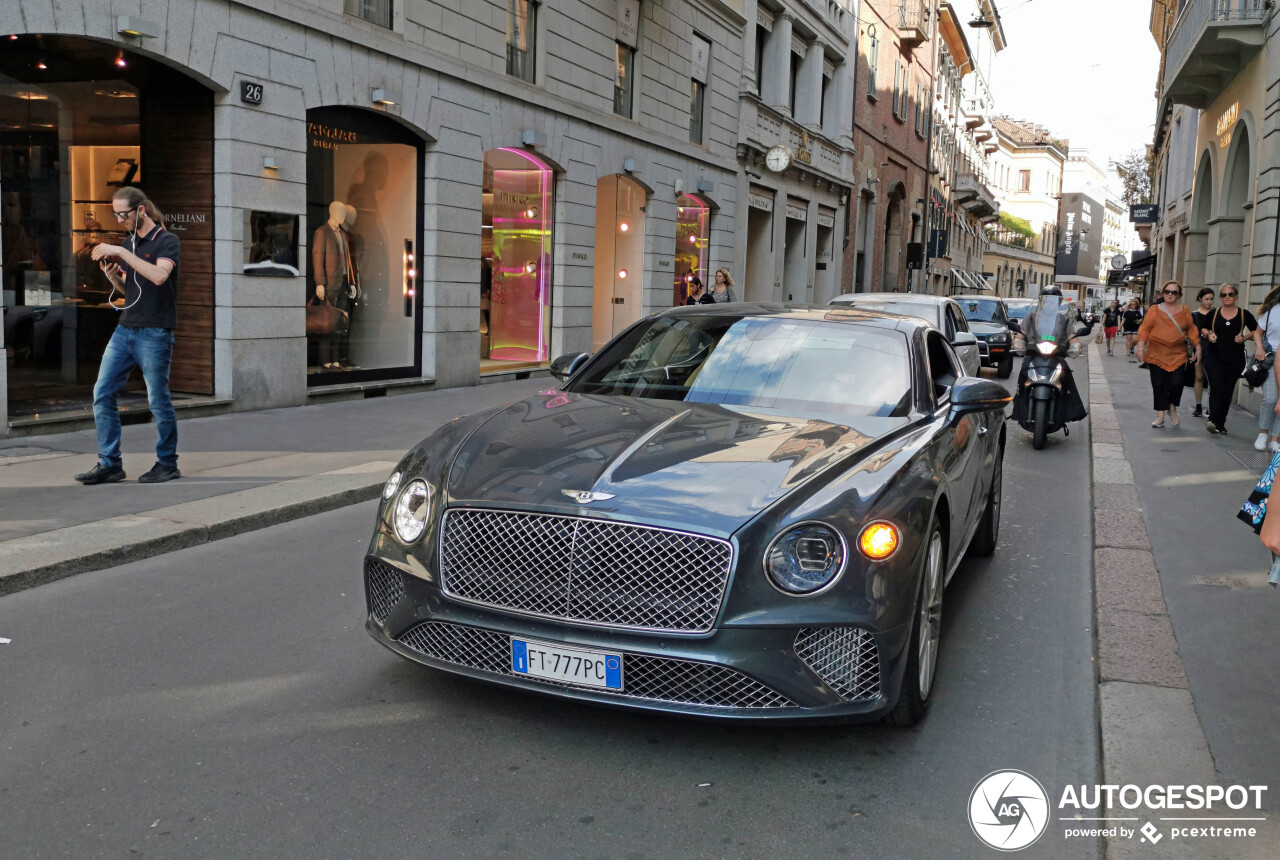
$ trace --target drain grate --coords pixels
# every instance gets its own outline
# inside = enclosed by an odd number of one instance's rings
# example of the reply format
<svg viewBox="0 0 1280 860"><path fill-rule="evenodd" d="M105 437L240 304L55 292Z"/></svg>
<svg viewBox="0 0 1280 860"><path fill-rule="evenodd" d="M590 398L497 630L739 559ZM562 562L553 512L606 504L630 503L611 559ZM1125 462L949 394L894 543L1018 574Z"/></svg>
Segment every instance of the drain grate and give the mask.
<svg viewBox="0 0 1280 860"><path fill-rule="evenodd" d="M1265 451L1259 452L1252 448L1243 449L1229 448L1225 446L1219 446L1222 450L1250 471L1259 476L1264 472L1269 465L1273 456L1271 452Z"/></svg>

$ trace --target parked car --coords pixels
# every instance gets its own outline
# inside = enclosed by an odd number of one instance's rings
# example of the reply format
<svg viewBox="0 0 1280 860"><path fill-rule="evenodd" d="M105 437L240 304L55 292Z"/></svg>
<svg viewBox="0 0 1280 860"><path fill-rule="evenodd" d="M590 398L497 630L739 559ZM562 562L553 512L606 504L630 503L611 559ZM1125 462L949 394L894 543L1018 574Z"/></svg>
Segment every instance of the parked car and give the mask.
<svg viewBox="0 0 1280 860"><path fill-rule="evenodd" d="M950 297L922 294L880 293L853 293L840 295L831 300L830 305L849 306L874 311L912 316L925 320L941 330L959 357L967 375L979 375L981 364L980 346L977 337L971 332L966 318L956 300Z"/></svg>
<svg viewBox="0 0 1280 860"><path fill-rule="evenodd" d="M1012 339L1014 332L1010 329L1007 309L1003 300L995 297L966 296L958 298L957 302L969 323L971 330L979 340L982 366L995 367L999 378L1007 378L1011 375L1013 367Z"/></svg>
<svg viewBox="0 0 1280 860"><path fill-rule="evenodd" d="M1016 332L1020 330L1021 322L1025 317L1030 308L1036 304L1036 299L1016 298L1006 298L1004 301L1006 305L1006 310L1009 320L1009 327Z"/></svg>
<svg viewBox="0 0 1280 860"><path fill-rule="evenodd" d="M364 566L369 632L376 641L409 660L487 682L575 700L704 717L775 719L875 719L910 725L923 717L933 697L945 588L967 551L990 554L999 536L1007 393L997 381L968 377L940 330L917 319L842 308L732 303L675 308L640 320L596 353L561 356L551 367L563 386L452 421L407 453L386 482Z"/></svg>

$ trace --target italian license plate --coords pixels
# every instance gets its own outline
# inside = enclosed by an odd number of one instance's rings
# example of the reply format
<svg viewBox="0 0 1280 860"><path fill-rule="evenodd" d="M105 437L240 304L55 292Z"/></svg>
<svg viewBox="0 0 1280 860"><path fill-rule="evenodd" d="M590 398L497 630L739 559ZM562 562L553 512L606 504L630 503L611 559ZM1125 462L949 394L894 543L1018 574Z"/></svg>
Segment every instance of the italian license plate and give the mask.
<svg viewBox="0 0 1280 860"><path fill-rule="evenodd" d="M512 638L512 669L517 674L525 675L580 685L622 691L622 655L567 647L533 640L521 640Z"/></svg>

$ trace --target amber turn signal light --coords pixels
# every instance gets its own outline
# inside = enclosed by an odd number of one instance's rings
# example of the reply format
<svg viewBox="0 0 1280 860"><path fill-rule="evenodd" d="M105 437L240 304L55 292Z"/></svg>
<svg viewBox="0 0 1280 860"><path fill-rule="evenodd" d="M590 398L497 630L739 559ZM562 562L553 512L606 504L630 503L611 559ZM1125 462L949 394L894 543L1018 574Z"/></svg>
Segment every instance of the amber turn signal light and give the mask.
<svg viewBox="0 0 1280 860"><path fill-rule="evenodd" d="M884 522L874 522L867 525L860 534L858 543L861 552L869 559L875 561L882 561L891 556L899 546L900 538L897 529L891 524Z"/></svg>

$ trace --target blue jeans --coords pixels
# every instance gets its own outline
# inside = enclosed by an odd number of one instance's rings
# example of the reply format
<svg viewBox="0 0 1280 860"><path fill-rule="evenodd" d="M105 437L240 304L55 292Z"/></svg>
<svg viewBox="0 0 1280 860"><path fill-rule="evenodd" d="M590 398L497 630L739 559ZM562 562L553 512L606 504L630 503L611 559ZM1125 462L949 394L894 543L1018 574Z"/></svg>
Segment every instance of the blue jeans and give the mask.
<svg viewBox="0 0 1280 860"><path fill-rule="evenodd" d="M121 467L121 424L117 404L117 395L126 383L133 367L140 366L148 393L149 407L158 431L156 458L161 465L177 467L177 434L176 417L169 389L169 377L174 339L172 332L161 327L133 328L117 326L105 350L94 391L94 414L98 438L99 460L104 466Z"/></svg>

